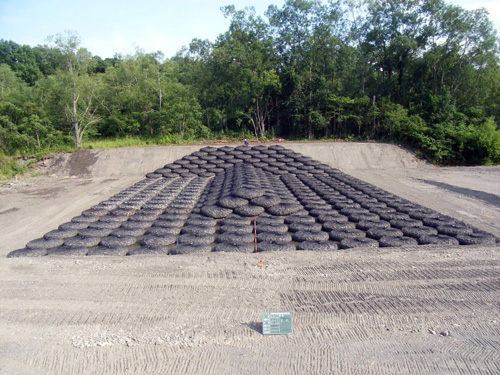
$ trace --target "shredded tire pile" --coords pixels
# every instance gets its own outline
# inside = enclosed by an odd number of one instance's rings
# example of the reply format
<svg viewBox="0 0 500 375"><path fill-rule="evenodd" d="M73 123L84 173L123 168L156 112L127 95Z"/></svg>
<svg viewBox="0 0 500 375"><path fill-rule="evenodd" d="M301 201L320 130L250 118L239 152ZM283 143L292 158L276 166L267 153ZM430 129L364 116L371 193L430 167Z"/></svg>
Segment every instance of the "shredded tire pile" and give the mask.
<svg viewBox="0 0 500 375"><path fill-rule="evenodd" d="M138 255L151 254L184 254L206 252L245 252L310 250L317 251L335 251L358 247L372 248L383 247L409 247L423 245L497 245L500 240L494 236L457 220L399 197L348 175L336 169L278 145L267 146L259 145L254 147L244 146L206 147L152 172L139 182L82 213L70 221L26 244L25 248L10 252L7 257Z"/></svg>

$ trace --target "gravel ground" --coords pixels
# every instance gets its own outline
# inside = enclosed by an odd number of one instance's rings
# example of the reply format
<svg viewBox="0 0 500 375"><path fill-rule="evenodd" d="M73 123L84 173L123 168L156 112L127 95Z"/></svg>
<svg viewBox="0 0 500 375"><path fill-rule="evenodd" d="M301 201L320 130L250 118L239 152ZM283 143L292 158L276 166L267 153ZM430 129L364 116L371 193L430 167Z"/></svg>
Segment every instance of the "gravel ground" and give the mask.
<svg viewBox="0 0 500 375"><path fill-rule="evenodd" d="M200 253L189 255L82 256L78 250L68 256L9 259L4 256L51 231L66 222L105 200L111 209L110 198L144 180L144 175L199 150L200 146L80 152L72 156L64 155L37 178L13 182L0 190L0 257L0 374L141 374L174 373L197 374L331 374L496 374L500 372L499 298L500 260L497 246L415 246L388 248L358 248L345 250L248 253ZM437 168L425 165L395 146L370 144L286 144L287 148L320 161L393 194L474 228L500 237L500 208L497 203L500 172L498 167L464 168ZM149 201L149 215L176 202L175 211L195 212L198 200L217 200L202 177L197 183L189 182L159 187L153 202ZM295 332L291 336L262 336L261 325L263 311L293 311ZM261 190L278 190L280 199L292 205L291 182L258 172ZM329 190L299 184L296 188L312 197L311 190L328 204ZM242 182L233 175L231 181L221 180L220 191ZM151 216L139 215L134 223L145 223ZM186 220L197 225L196 217L181 217ZM313 213L318 201L316 197L308 213ZM123 248L113 248L115 254L124 254Z"/></svg>

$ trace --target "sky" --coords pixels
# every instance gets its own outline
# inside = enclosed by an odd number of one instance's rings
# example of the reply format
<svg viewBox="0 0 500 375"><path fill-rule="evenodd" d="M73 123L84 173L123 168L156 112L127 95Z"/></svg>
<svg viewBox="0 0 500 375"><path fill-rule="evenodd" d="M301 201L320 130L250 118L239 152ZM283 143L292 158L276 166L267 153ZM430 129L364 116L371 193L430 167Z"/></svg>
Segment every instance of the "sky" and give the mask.
<svg viewBox="0 0 500 375"><path fill-rule="evenodd" d="M273 4L281 7L286 0L97 0L0 0L0 39L11 40L18 44L34 46L46 44L48 36L70 30L75 31L82 39L82 47L86 48L93 54L102 58L113 57L116 53L124 55L134 54L137 47L148 53L162 51L167 58L173 56L195 38L213 40L219 35L228 30L229 20L225 19L220 9L223 5L234 4L238 10L248 6L255 7L257 14L263 15L269 5ZM500 36L500 0L448 0L447 3L459 5L469 10L484 7L490 12L490 17Z"/></svg>

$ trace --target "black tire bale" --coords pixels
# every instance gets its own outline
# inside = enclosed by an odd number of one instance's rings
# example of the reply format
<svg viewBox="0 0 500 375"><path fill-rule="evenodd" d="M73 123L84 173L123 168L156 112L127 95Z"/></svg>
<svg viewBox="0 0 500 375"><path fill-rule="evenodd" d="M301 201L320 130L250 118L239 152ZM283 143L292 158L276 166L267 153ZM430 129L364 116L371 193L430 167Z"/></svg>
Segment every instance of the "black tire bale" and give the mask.
<svg viewBox="0 0 500 375"><path fill-rule="evenodd" d="M126 221L121 224L120 228L125 229L146 229L151 227L153 223L152 222L138 221Z"/></svg>
<svg viewBox="0 0 500 375"><path fill-rule="evenodd" d="M234 216L230 216L225 218L221 221L221 225L249 225L254 220L248 217Z"/></svg>
<svg viewBox="0 0 500 375"><path fill-rule="evenodd" d="M248 205L249 201L246 199L229 195L219 199L218 204L219 206L230 209L235 209L235 208L243 206Z"/></svg>
<svg viewBox="0 0 500 375"><path fill-rule="evenodd" d="M119 216L130 216L134 215L137 211L137 209L129 208L120 208L120 207L111 211L111 214Z"/></svg>
<svg viewBox="0 0 500 375"><path fill-rule="evenodd" d="M378 239L378 240L381 247L399 247L414 246L418 245L418 241L413 238L405 236L401 236L393 237L389 236L385 236Z"/></svg>
<svg viewBox="0 0 500 375"><path fill-rule="evenodd" d="M345 239L347 239L362 238L366 236L365 232L352 228L346 228L348 229L338 230L332 230L329 235L331 240L337 241L341 241Z"/></svg>
<svg viewBox="0 0 500 375"><path fill-rule="evenodd" d="M200 211L205 215L212 218L218 219L223 218L228 216L232 213L232 209L224 208L219 206L211 205L207 205L202 207Z"/></svg>
<svg viewBox="0 0 500 375"><path fill-rule="evenodd" d="M321 231L311 231L299 230L293 234L293 240L298 242L309 241L326 241L329 239L329 235L327 232Z"/></svg>
<svg viewBox="0 0 500 375"><path fill-rule="evenodd" d="M340 210L341 215L342 214L348 216L355 214L366 214L370 213L367 209L361 208L357 208L347 207Z"/></svg>
<svg viewBox="0 0 500 375"><path fill-rule="evenodd" d="M414 219L391 219L390 222L391 226L400 229L404 227L422 227L423 225L422 221Z"/></svg>
<svg viewBox="0 0 500 375"><path fill-rule="evenodd" d="M98 221L100 217L95 215L87 216L80 216L82 215L74 217L71 220L71 222L78 223L89 223L93 222Z"/></svg>
<svg viewBox="0 0 500 375"><path fill-rule="evenodd" d="M336 209L341 210L345 208L361 208L361 205L358 203L356 203L350 199L343 201L337 201L337 202L333 204Z"/></svg>
<svg viewBox="0 0 500 375"><path fill-rule="evenodd" d="M257 226L268 225L277 225L282 224L284 223L284 219L282 217L278 216L273 216L266 214L264 214L258 217L257 218Z"/></svg>
<svg viewBox="0 0 500 375"><path fill-rule="evenodd" d="M330 213L330 214L323 215L319 215L316 219L317 221L321 223L330 222L346 222L348 221L348 217L344 215L340 214L334 214Z"/></svg>
<svg viewBox="0 0 500 375"><path fill-rule="evenodd" d="M258 242L264 242L281 243L287 243L292 241L292 236L288 233L263 232L257 232L257 238Z"/></svg>
<svg viewBox="0 0 500 375"><path fill-rule="evenodd" d="M232 194L234 196L246 199L254 199L263 196L265 193L263 189L255 188L251 188L239 187L241 188L237 188L233 189Z"/></svg>
<svg viewBox="0 0 500 375"><path fill-rule="evenodd" d="M38 238L27 243L26 246L27 249L49 249L61 246L64 242L65 240L62 238L54 238L48 239L42 238Z"/></svg>
<svg viewBox="0 0 500 375"><path fill-rule="evenodd" d="M96 222L90 223L88 227L90 229L108 229L112 230L117 228L121 226L123 222L119 221L115 222L112 221L108 222L98 221Z"/></svg>
<svg viewBox="0 0 500 375"><path fill-rule="evenodd" d="M105 209L92 208L84 211L83 211L81 215L84 216L103 216L108 214L109 212L109 210Z"/></svg>
<svg viewBox="0 0 500 375"><path fill-rule="evenodd" d="M152 227L180 227L184 226L184 220L180 219L175 219L167 220L169 219L162 220L164 219L157 219L152 225Z"/></svg>
<svg viewBox="0 0 500 375"><path fill-rule="evenodd" d="M263 207L251 204L243 206L234 209L234 213L243 216L253 217L258 216L266 210Z"/></svg>
<svg viewBox="0 0 500 375"><path fill-rule="evenodd" d="M211 246L209 245L196 245L182 244L178 244L180 245L175 245L169 252L168 254L171 255L187 254L204 253L211 252L212 250Z"/></svg>
<svg viewBox="0 0 500 375"><path fill-rule="evenodd" d="M200 152L210 153L218 151L217 150L217 148L212 146L207 146L202 148L201 147Z"/></svg>
<svg viewBox="0 0 500 375"><path fill-rule="evenodd" d="M436 218L440 215L438 213L432 210L424 208L415 208L417 209L409 210L406 212L411 218L420 220L425 219Z"/></svg>
<svg viewBox="0 0 500 375"><path fill-rule="evenodd" d="M358 229L366 231L372 228L381 228L386 229L390 228L390 223L385 221L379 220L362 220L357 222L356 226Z"/></svg>
<svg viewBox="0 0 500 375"><path fill-rule="evenodd" d="M332 209L330 208L322 208L320 209L313 209L309 211L309 214L312 216L317 217L321 216L328 215L332 212Z"/></svg>
<svg viewBox="0 0 500 375"><path fill-rule="evenodd" d="M169 251L169 247L167 246L157 246L155 247L142 247L136 248L130 251L126 254L127 256L142 255L168 255Z"/></svg>
<svg viewBox="0 0 500 375"><path fill-rule="evenodd" d="M315 223L312 222L308 223L294 223L290 224L288 228L290 232L307 231L315 232L323 230L322 229L322 225L318 223Z"/></svg>
<svg viewBox="0 0 500 375"><path fill-rule="evenodd" d="M239 244L235 244L224 242L220 243L219 243L214 247L213 251L216 252L226 252L247 253L253 253L254 251L254 245L252 244L245 243Z"/></svg>
<svg viewBox="0 0 500 375"><path fill-rule="evenodd" d="M84 256L88 253L89 249L86 247L78 247L60 246L62 247L55 248L47 251L47 256Z"/></svg>
<svg viewBox="0 0 500 375"><path fill-rule="evenodd" d="M437 217L431 218L426 218L422 219L424 225L436 228L439 226L451 225L455 225L458 224L458 221L450 217L449 217L442 215Z"/></svg>
<svg viewBox="0 0 500 375"><path fill-rule="evenodd" d="M31 257L38 257L45 256L47 253L47 249L40 248L34 249L23 248L23 249L14 250L7 255L7 258Z"/></svg>
<svg viewBox="0 0 500 375"><path fill-rule="evenodd" d="M371 212L379 215L384 214L391 213L395 213L396 211L394 208L390 207L372 207L368 209Z"/></svg>
<svg viewBox="0 0 500 375"><path fill-rule="evenodd" d="M134 215L129 217L124 217L131 221L144 221L151 222L155 221L158 217L157 215L147 214L142 214L140 211Z"/></svg>
<svg viewBox="0 0 500 375"><path fill-rule="evenodd" d="M367 236L374 239L379 239L383 237L401 237L405 234L399 229L393 228L370 228L366 233Z"/></svg>
<svg viewBox="0 0 500 375"><path fill-rule="evenodd" d="M105 237L112 233L114 229L110 228L87 228L85 229L81 230L77 233L82 237Z"/></svg>
<svg viewBox="0 0 500 375"><path fill-rule="evenodd" d="M200 215L192 215L185 223L185 225L196 225L209 226L213 226L217 225L217 220L215 219Z"/></svg>
<svg viewBox="0 0 500 375"><path fill-rule="evenodd" d="M323 231L324 230L328 232L335 230L340 230L355 229L356 227L356 223L347 221L343 221L345 222L326 222L322 224Z"/></svg>
<svg viewBox="0 0 500 375"><path fill-rule="evenodd" d="M101 238L99 237L85 237L78 236L70 238L69 238L64 241L64 245L66 246L77 247L90 247L97 246L101 240Z"/></svg>
<svg viewBox="0 0 500 375"><path fill-rule="evenodd" d="M380 217L376 214L372 213L367 212L369 213L354 213L350 215L349 216L349 220L356 222L365 221L371 221L371 222L375 221L379 221Z"/></svg>
<svg viewBox="0 0 500 375"><path fill-rule="evenodd" d="M495 245L497 238L490 234L484 233L474 233L470 234L458 234L456 237L461 245Z"/></svg>
<svg viewBox="0 0 500 375"><path fill-rule="evenodd" d="M474 232L473 228L470 227L462 224L458 224L454 225L447 225L439 226L435 229L441 234L452 236L461 235L469 235L473 233Z"/></svg>
<svg viewBox="0 0 500 375"><path fill-rule="evenodd" d="M180 244L196 245L207 245L213 243L215 239L216 238L212 235L207 234L207 235L181 234L178 238L178 240Z"/></svg>
<svg viewBox="0 0 500 375"><path fill-rule="evenodd" d="M265 242L261 242L263 243L258 243L258 244L257 248L258 252L279 251L294 251L297 249L296 248L293 244L289 243L279 243Z"/></svg>
<svg viewBox="0 0 500 375"><path fill-rule="evenodd" d="M370 247L375 248L379 247L379 243L375 240L370 238L348 238L350 239L345 239L340 242L339 247L342 249L347 249L361 247Z"/></svg>
<svg viewBox="0 0 500 375"><path fill-rule="evenodd" d="M317 200L308 198L305 199L301 197L298 198L298 199L305 209L309 211L316 210L328 210L327 214L332 212L332 207L328 204L321 200ZM312 215L315 216L320 216L318 215Z"/></svg>
<svg viewBox="0 0 500 375"><path fill-rule="evenodd" d="M252 233L254 229L253 230L253 226L249 225L223 225L219 228L220 233Z"/></svg>
<svg viewBox="0 0 500 375"><path fill-rule="evenodd" d="M131 236L136 237L142 236L145 232L145 229L141 228L134 229L130 229L118 228L110 233L110 236L121 237Z"/></svg>
<svg viewBox="0 0 500 375"><path fill-rule="evenodd" d="M338 245L336 242L330 241L303 241L305 242L301 242L297 247L297 250L302 250L323 251L333 251L338 249Z"/></svg>
<svg viewBox="0 0 500 375"><path fill-rule="evenodd" d="M66 222L68 223L64 223L59 226L58 229L63 230L79 230L87 228L91 222Z"/></svg>
<svg viewBox="0 0 500 375"><path fill-rule="evenodd" d="M268 212L273 215L280 216L287 216L295 213L301 210L302 210L302 206L300 204L294 203L281 203L274 206L268 208L267 211Z"/></svg>
<svg viewBox="0 0 500 375"><path fill-rule="evenodd" d="M192 207L188 206L190 205L186 205L184 206L176 206L178 207L170 206L165 209L166 214L167 213L173 213L188 214L192 212Z"/></svg>
<svg viewBox="0 0 500 375"><path fill-rule="evenodd" d="M215 232L215 226L205 225L187 225L182 228L181 229L181 234L192 234L196 235L203 234L214 234Z"/></svg>
<svg viewBox="0 0 500 375"><path fill-rule="evenodd" d="M100 244L101 246L110 247L125 247L130 246L136 243L137 242L136 237L129 236L119 237L113 236L109 236L102 239L101 238Z"/></svg>
<svg viewBox="0 0 500 375"><path fill-rule="evenodd" d="M276 195L264 194L263 196L256 198L252 199L251 202L252 204L260 206L266 208L266 209L273 206L277 205L277 204L281 203L281 199Z"/></svg>
<svg viewBox="0 0 500 375"><path fill-rule="evenodd" d="M217 242L221 243L223 242L231 244L238 244L253 243L255 238L253 233L231 233L227 232L220 234L217 238Z"/></svg>
<svg viewBox="0 0 500 375"><path fill-rule="evenodd" d="M261 224L260 225L258 221L257 226L257 232L264 232L283 233L287 233L289 229L287 225L278 223Z"/></svg>
<svg viewBox="0 0 500 375"><path fill-rule="evenodd" d="M184 221L184 220L188 219L189 216L185 214L166 213L164 213L158 217L158 220L179 220L182 224Z"/></svg>
<svg viewBox="0 0 500 375"><path fill-rule="evenodd" d="M103 223L109 222L120 223L128 220L129 218L129 216L107 215L100 218L99 221L98 221L94 223L105 222ZM88 225L90 226L92 223Z"/></svg>
<svg viewBox="0 0 500 375"><path fill-rule="evenodd" d="M437 235L427 235L421 236L418 240L419 244L425 245L429 244L436 245L448 245L455 246L459 245L459 241L456 238L445 235L439 234Z"/></svg>
<svg viewBox="0 0 500 375"><path fill-rule="evenodd" d="M397 212L378 212L380 213L376 213L380 216L381 219L389 221L394 220L403 220L410 219L409 215L403 213Z"/></svg>
<svg viewBox="0 0 500 375"><path fill-rule="evenodd" d="M152 235L161 236L171 234L176 235L180 234L181 227L151 227L144 233L147 235Z"/></svg>
<svg viewBox="0 0 500 375"><path fill-rule="evenodd" d="M146 173L146 178L156 179L164 177L163 176L163 174L155 173Z"/></svg>
<svg viewBox="0 0 500 375"><path fill-rule="evenodd" d="M367 202L361 204L362 207L372 211L372 209L376 209L385 208L387 207L385 203L379 202Z"/></svg>
<svg viewBox="0 0 500 375"><path fill-rule="evenodd" d="M424 226L420 227L405 227L401 228L401 231L405 234L403 235L416 238L420 238L421 236L430 235L437 235L438 233L437 229L432 227Z"/></svg>
<svg viewBox="0 0 500 375"><path fill-rule="evenodd" d="M87 256L125 256L128 252L128 248L126 247L114 247L98 246L98 247L90 249L87 254Z"/></svg>
<svg viewBox="0 0 500 375"><path fill-rule="evenodd" d="M57 229L58 230L53 230L47 233L42 237L45 239L50 239L59 238L64 239L76 236L78 234L78 230L72 229L65 230Z"/></svg>
<svg viewBox="0 0 500 375"><path fill-rule="evenodd" d="M151 247L166 246L176 243L177 237L176 235L167 235L169 234L161 236L147 235L142 238L141 242L141 246Z"/></svg>

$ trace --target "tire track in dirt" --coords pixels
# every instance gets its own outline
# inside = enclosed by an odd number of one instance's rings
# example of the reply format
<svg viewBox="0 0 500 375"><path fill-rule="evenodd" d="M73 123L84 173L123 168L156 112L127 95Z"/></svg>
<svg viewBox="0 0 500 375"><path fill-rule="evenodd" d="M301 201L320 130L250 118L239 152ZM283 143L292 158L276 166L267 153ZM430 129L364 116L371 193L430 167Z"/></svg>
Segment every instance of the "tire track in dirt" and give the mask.
<svg viewBox="0 0 500 375"><path fill-rule="evenodd" d="M0 265L0 343L9 332L15 332L18 340L27 343L38 337L44 337L39 346L27 345L2 353L4 360L12 364L14 359L37 374L125 374L129 373L240 374L272 373L277 374L418 374L497 374L500 364L499 308L497 287L499 263L494 252L473 248L467 254L457 248L441 249L426 249L416 252L397 251L377 253L357 252L324 254L301 251L293 254L229 254L176 257L140 257L133 261L116 258L99 260L51 259L29 263L25 260L12 261L10 266ZM260 334L262 311L284 309L294 312L294 334L290 336L265 337ZM16 264L28 266L29 272L19 272ZM263 268L259 267L259 259L263 259ZM450 336L440 335L449 330Z"/></svg>

